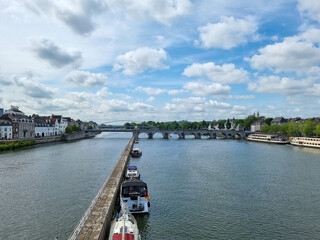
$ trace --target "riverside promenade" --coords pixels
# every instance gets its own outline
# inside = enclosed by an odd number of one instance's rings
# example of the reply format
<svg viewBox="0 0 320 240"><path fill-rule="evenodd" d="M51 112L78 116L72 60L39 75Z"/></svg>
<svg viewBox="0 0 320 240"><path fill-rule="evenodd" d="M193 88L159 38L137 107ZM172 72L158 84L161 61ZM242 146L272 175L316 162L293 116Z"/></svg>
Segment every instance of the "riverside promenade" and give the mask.
<svg viewBox="0 0 320 240"><path fill-rule="evenodd" d="M108 176L94 199L78 224L71 235L68 239L71 240L101 240L106 238L109 231L110 225L112 219L113 211L119 191L120 185L123 179L125 168L126 170L130 158L130 154L134 144L135 136L133 136L122 153L116 164Z"/></svg>

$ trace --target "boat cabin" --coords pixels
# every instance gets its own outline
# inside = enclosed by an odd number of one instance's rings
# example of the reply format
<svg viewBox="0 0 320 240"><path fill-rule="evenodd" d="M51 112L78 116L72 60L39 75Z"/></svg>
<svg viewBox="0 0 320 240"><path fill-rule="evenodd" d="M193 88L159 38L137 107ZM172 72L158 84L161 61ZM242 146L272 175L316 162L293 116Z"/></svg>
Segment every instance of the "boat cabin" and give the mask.
<svg viewBox="0 0 320 240"><path fill-rule="evenodd" d="M128 166L128 168L126 172L125 177L127 179L140 179L140 173L137 168L136 166Z"/></svg>
<svg viewBox="0 0 320 240"><path fill-rule="evenodd" d="M126 198L126 197L130 197L130 199L135 200L137 199L137 196L144 197L147 195L147 184L142 181L138 181L125 181L122 185L122 196Z"/></svg>
<svg viewBox="0 0 320 240"><path fill-rule="evenodd" d="M133 148L131 154L132 157L141 157L142 155L142 150L138 148Z"/></svg>
<svg viewBox="0 0 320 240"><path fill-rule="evenodd" d="M140 180L134 179L132 179L128 181L124 181L121 187L120 199L121 201L121 206L126 208L128 210L133 213L147 213L149 212L150 202L149 204L150 197L148 197L148 191L147 184L144 182Z"/></svg>

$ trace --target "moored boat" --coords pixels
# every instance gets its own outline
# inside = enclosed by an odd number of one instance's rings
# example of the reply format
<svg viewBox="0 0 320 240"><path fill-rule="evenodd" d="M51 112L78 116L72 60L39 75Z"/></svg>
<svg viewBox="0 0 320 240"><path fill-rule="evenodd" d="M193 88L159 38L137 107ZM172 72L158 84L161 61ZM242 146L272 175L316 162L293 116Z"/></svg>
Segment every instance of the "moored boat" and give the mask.
<svg viewBox="0 0 320 240"><path fill-rule="evenodd" d="M126 172L125 177L127 179L140 179L140 173L137 168L138 167L131 165L133 166L128 166L128 168Z"/></svg>
<svg viewBox="0 0 320 240"><path fill-rule="evenodd" d="M109 240L140 240L141 236L139 235L139 231L137 223L133 215L124 208L120 215L115 218L111 224L109 238Z"/></svg>
<svg viewBox="0 0 320 240"><path fill-rule="evenodd" d="M131 154L132 157L141 157L142 155L142 150L138 148L133 148Z"/></svg>
<svg viewBox="0 0 320 240"><path fill-rule="evenodd" d="M308 147L319 148L320 150L320 138L312 137L291 137L290 139L290 143L293 145L298 146Z"/></svg>
<svg viewBox="0 0 320 240"><path fill-rule="evenodd" d="M120 192L120 200L121 208L123 209L124 207L129 211L133 213L149 213L150 203L150 198L148 195L148 191L147 184L140 180L132 179L128 181L124 181L121 187Z"/></svg>
<svg viewBox="0 0 320 240"><path fill-rule="evenodd" d="M250 134L247 138L248 141L264 142L268 143L283 144L289 144L290 142L289 140L284 137L280 135L262 134Z"/></svg>

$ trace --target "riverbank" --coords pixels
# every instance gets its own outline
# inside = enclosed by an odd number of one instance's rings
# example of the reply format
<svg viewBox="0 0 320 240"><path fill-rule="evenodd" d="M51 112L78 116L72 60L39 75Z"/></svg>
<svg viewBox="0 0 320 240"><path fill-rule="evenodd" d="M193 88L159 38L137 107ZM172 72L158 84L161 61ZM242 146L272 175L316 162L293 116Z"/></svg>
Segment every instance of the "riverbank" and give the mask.
<svg viewBox="0 0 320 240"><path fill-rule="evenodd" d="M28 146L32 146L36 144L35 140L20 140L16 141L4 141L0 142L0 151L11 150L19 148Z"/></svg>
<svg viewBox="0 0 320 240"><path fill-rule="evenodd" d="M70 141L79 140L87 138L92 138L96 136L98 134L93 132L87 133L84 131L78 131L80 132L76 132L66 135L53 136L45 137L28 139L10 140L0 140L0 151L12 150L15 149L22 148L28 146L33 146L38 144L51 143L63 141Z"/></svg>

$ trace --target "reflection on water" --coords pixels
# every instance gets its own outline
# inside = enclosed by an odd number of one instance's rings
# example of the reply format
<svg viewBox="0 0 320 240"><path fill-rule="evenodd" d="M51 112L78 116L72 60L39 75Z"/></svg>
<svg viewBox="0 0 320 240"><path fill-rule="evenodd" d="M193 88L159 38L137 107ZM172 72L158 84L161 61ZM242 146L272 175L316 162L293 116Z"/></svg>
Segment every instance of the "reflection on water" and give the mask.
<svg viewBox="0 0 320 240"><path fill-rule="evenodd" d="M296 146L292 146L293 150L298 151L302 151L310 153L319 154L320 154L320 148L304 147Z"/></svg>

